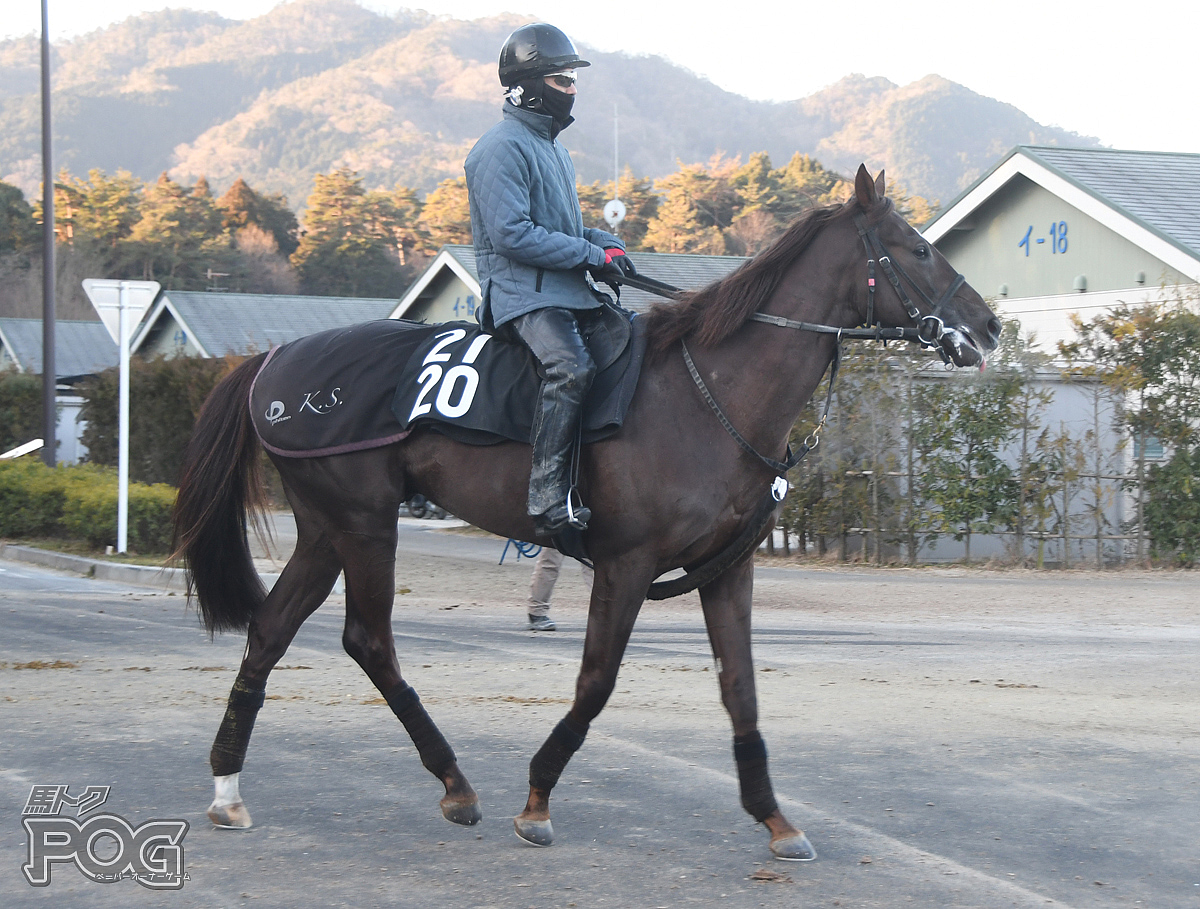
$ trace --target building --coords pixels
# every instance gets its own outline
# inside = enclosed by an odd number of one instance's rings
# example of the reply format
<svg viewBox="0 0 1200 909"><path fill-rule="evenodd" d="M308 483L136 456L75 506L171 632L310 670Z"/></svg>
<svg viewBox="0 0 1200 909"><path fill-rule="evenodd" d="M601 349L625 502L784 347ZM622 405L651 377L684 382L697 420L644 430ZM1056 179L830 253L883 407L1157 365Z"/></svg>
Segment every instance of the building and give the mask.
<svg viewBox="0 0 1200 909"><path fill-rule="evenodd" d="M1200 155L1085 148L1017 146L926 226L922 232L1005 317L1019 319L1024 333L1032 332L1043 351L1055 353L1058 342L1072 339L1071 313L1087 320L1121 303L1134 305L1192 295L1200 278Z"/></svg>
<svg viewBox="0 0 1200 909"><path fill-rule="evenodd" d="M387 317L397 304L395 299L358 298L201 292L163 290L131 340L131 352L143 357L188 355L206 358L257 353L319 331Z"/></svg>
<svg viewBox="0 0 1200 909"><path fill-rule="evenodd" d="M402 297L389 316L430 323L453 321L473 321L480 294L480 288L473 246L449 245L443 247L427 268ZM630 254L639 272L646 276L679 288L696 289L724 276L747 260L740 257L635 252ZM621 305L636 311L645 311L658 297L650 293L627 287L621 291Z"/></svg>
<svg viewBox="0 0 1200 909"><path fill-rule="evenodd" d="M1011 151L925 227L923 233L1005 319L1016 319L1040 351L1056 356L1059 343L1075 339L1072 316L1088 322L1118 306L1200 298L1200 155L1091 148L1020 146ZM1137 503L1113 476L1132 473L1134 452L1119 430L1118 401L1099 407L1084 383L1065 383L1048 373L1044 385L1054 396L1044 418L1045 425L1095 448L1097 437L1105 467L1104 516L1114 535L1136 523ZM1146 445L1146 458L1162 458L1162 446L1152 441ZM1080 544L1076 557L1094 557L1095 545Z"/></svg>

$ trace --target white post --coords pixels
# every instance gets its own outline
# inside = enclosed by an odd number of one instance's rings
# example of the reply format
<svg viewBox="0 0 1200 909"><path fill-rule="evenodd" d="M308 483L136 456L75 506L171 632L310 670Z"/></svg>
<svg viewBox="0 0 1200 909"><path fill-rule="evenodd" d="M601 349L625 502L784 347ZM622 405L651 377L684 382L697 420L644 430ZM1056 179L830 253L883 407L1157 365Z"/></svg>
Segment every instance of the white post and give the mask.
<svg viewBox="0 0 1200 909"><path fill-rule="evenodd" d="M119 390L119 438L117 552L127 553L128 515L129 435L129 392L130 386L129 367L130 353L127 327L129 282L121 281L118 308L118 330L120 341Z"/></svg>
<svg viewBox="0 0 1200 909"><path fill-rule="evenodd" d="M82 283L85 291L119 350L118 505L117 552L127 553L130 399L130 343L133 330L156 299L161 287L156 281L129 281L110 279L85 279Z"/></svg>

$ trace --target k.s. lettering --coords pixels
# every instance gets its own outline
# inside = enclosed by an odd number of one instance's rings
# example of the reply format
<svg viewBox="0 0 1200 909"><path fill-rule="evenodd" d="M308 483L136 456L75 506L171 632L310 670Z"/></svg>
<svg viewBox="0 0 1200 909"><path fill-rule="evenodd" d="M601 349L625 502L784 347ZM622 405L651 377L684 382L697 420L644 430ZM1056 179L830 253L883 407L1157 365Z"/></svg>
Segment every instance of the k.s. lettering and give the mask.
<svg viewBox="0 0 1200 909"><path fill-rule="evenodd" d="M307 410L320 415L325 415L344 402L344 398L340 397L342 389L339 385L327 393L322 390L304 393L304 397L299 409L302 412Z"/></svg>

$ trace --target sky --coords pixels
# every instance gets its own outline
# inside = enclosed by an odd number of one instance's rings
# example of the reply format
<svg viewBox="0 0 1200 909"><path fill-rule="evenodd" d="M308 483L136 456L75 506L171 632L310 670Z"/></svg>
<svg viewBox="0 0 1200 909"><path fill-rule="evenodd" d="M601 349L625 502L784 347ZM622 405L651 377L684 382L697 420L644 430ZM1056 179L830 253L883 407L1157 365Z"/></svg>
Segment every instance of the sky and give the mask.
<svg viewBox="0 0 1200 909"><path fill-rule="evenodd" d="M884 77L902 86L934 72L978 93L1014 105L1039 122L1071 130L1117 148L1200 153L1200 117L1196 116L1197 65L1192 45L1200 31L1200 3L1148 0L1127 6L1079 0L978 5L957 0L856 0L851 6L771 0L748 3L705 3L659 0L553 3L542 0L360 0L363 6L385 13L407 6L467 20L506 12L529 14L558 25L578 43L603 51L660 55L736 93L764 101L802 98L852 73ZM52 39L77 36L142 12L173 6L212 10L230 18L246 19L269 11L279 0L48 0ZM0 38L40 32L40 0L6 0L6 13L0 21Z"/></svg>

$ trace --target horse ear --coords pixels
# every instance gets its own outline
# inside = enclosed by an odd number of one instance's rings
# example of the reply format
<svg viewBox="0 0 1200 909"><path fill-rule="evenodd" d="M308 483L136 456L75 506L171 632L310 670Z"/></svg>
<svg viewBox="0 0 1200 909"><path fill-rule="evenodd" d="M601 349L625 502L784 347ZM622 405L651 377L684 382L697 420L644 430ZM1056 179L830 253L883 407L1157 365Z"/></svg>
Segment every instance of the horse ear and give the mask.
<svg viewBox="0 0 1200 909"><path fill-rule="evenodd" d="M884 198L886 195L886 188L885 173L882 168L876 179L875 184L876 192L879 198Z"/></svg>
<svg viewBox="0 0 1200 909"><path fill-rule="evenodd" d="M872 207L878 200L880 195L877 191L876 185L872 180L864 164L860 164L855 180L855 191L857 200L861 208L866 210Z"/></svg>

